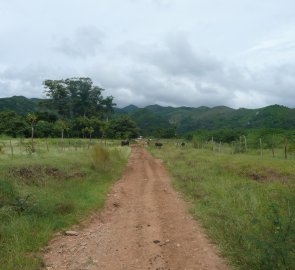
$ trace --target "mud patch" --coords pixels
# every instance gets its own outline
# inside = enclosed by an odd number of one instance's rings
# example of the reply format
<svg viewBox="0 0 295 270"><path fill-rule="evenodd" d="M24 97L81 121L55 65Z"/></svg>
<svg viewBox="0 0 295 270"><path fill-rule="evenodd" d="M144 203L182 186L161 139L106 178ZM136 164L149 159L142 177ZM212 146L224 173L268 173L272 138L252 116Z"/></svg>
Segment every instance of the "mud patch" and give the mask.
<svg viewBox="0 0 295 270"><path fill-rule="evenodd" d="M53 176L55 177L63 175L64 177L64 173L57 168L53 167L41 166L29 166L27 167L23 167L11 168L9 171L13 176L23 178L29 178L47 175L49 176Z"/></svg>
<svg viewBox="0 0 295 270"><path fill-rule="evenodd" d="M273 170L268 168L264 168L263 170L259 171L247 172L241 175L247 177L258 182L273 182L288 183L292 180L295 180L295 175L292 175L276 171Z"/></svg>

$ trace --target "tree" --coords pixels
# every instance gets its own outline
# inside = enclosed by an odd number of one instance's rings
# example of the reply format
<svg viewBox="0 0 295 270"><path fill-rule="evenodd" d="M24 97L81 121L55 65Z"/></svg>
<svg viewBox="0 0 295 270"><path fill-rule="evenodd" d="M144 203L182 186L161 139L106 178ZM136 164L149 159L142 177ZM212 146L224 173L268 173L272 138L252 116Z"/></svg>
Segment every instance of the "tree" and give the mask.
<svg viewBox="0 0 295 270"><path fill-rule="evenodd" d="M69 127L68 123L64 120L61 119L59 120L55 123L56 130L57 129L61 131L62 149L64 146L64 135L65 131L69 129Z"/></svg>
<svg viewBox="0 0 295 270"><path fill-rule="evenodd" d="M113 98L114 100L113 96L108 96L107 98L102 101L103 111L104 116L106 117L106 121L108 122L109 118L112 113L114 113L114 106L116 106L116 103L113 103Z"/></svg>
<svg viewBox="0 0 295 270"><path fill-rule="evenodd" d="M90 143L92 139L92 135L94 131L93 127L85 127L84 129L85 133L89 134L89 135Z"/></svg>
<svg viewBox="0 0 295 270"><path fill-rule="evenodd" d="M35 136L38 137L42 138L51 137L54 135L53 128L53 126L54 124L47 121L42 120L38 120L38 121L35 128Z"/></svg>
<svg viewBox="0 0 295 270"><path fill-rule="evenodd" d="M30 124L31 128L31 132L32 148L32 152L35 152L34 143L34 128L37 122L37 118L35 114L33 113L28 113L26 118L28 123Z"/></svg>
<svg viewBox="0 0 295 270"><path fill-rule="evenodd" d="M106 132L107 137L111 138L124 139L129 139L138 137L139 134L138 129L134 121L125 116L125 117L118 118L113 120L109 122L108 128Z"/></svg>
<svg viewBox="0 0 295 270"><path fill-rule="evenodd" d="M115 103L113 103L113 97L111 96L104 99L102 95L104 89L98 86L94 86L92 80L89 78L79 77L81 78L72 78L64 80L47 80L43 83L45 88L44 92L49 98L48 103L51 108L56 110L62 118L71 118L75 116L89 117L94 116L100 116L102 119L104 114L109 114L113 112L113 106L115 106Z"/></svg>
<svg viewBox="0 0 295 270"><path fill-rule="evenodd" d="M68 117L69 115L70 92L66 85L64 80L45 80L43 84L44 84L45 88L44 92L46 96L50 98L47 103L47 104L51 109L55 109L58 113L60 115L63 117Z"/></svg>
<svg viewBox="0 0 295 270"><path fill-rule="evenodd" d="M12 111L6 111L0 113L0 134L6 134L6 135L15 137L19 136L23 136L26 134L30 133L28 123L27 123L25 118L19 115Z"/></svg>

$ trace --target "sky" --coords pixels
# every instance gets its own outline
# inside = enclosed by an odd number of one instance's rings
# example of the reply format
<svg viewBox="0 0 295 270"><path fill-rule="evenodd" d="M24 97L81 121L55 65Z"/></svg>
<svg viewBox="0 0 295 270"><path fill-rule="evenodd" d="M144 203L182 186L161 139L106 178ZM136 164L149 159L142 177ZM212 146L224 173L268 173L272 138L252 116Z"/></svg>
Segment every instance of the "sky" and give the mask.
<svg viewBox="0 0 295 270"><path fill-rule="evenodd" d="M90 77L95 84L105 89L103 96L112 95L119 108L133 103L140 107L153 104L168 106L218 106L223 105L235 108L257 108L275 104L283 105L295 108L295 0L289 0L116 0L0 0L0 98L16 95L45 98L42 82L47 79L64 79L74 77Z"/></svg>

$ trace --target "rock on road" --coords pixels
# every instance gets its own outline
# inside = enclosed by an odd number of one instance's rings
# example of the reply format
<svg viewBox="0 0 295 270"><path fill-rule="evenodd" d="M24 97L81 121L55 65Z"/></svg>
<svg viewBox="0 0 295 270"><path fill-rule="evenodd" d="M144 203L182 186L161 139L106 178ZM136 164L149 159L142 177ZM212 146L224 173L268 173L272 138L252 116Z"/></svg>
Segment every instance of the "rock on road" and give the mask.
<svg viewBox="0 0 295 270"><path fill-rule="evenodd" d="M161 161L154 158L144 149L140 147L132 147L132 153L126 170L121 180L115 184L101 213L95 215L74 236L57 236L50 243L44 256L45 268L49 269L92 270L96 269L111 270L147 269L156 270L166 269L175 270L215 269L224 270L229 268L225 262L218 254L217 250L209 241L201 227L187 212L188 204L183 201L180 196L171 186L169 175Z"/></svg>

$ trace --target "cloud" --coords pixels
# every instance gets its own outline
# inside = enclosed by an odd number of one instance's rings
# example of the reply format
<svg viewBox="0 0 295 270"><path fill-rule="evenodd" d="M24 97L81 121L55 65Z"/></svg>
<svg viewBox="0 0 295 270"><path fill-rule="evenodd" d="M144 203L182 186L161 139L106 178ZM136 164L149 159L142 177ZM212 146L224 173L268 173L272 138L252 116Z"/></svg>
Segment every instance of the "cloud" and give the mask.
<svg viewBox="0 0 295 270"><path fill-rule="evenodd" d="M142 106L157 103L162 105L185 106L200 106L205 105L209 106L224 105L235 107L260 107L270 104L279 103L294 107L294 95L295 81L294 77L295 65L268 66L258 72L249 68L220 60L208 53L195 51L184 34L174 35L154 44L140 44L128 42L118 47L119 52L111 63L103 63L105 71L93 73L93 76L116 96L120 97L118 103L123 107L131 102ZM121 93L122 89L128 89L128 96ZM98 66L92 70L98 70Z"/></svg>
<svg viewBox="0 0 295 270"><path fill-rule="evenodd" d="M54 47L54 50L65 55L70 57L85 58L92 56L95 56L99 48L101 48L105 37L105 34L94 26L90 26L77 29L72 37L63 37L59 42L59 44Z"/></svg>
<svg viewBox="0 0 295 270"><path fill-rule="evenodd" d="M19 95L42 97L42 81L46 79L57 79L70 77L89 76L99 85L106 89L105 95L114 95L116 104L123 106L133 103L140 106L158 103L163 105L184 106L206 106L226 105L232 107L258 107L277 103L294 107L295 103L295 51L294 30L295 20L292 12L294 4L291 0L283 0L284 5L273 0L258 2L253 0L229 1L213 10L217 0L199 1L150 0L102 1L90 0L86 5L80 1L67 1L62 3L56 0L42 4L35 0L24 3L20 0L1 2L0 30L1 34L0 63L0 96Z"/></svg>

